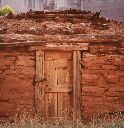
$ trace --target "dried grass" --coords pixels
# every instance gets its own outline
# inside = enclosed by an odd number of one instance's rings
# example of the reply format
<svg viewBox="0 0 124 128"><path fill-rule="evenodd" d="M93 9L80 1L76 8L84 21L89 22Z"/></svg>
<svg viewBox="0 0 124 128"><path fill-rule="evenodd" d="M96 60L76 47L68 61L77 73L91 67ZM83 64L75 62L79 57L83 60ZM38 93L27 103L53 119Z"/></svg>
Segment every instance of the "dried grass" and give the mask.
<svg viewBox="0 0 124 128"><path fill-rule="evenodd" d="M79 121L78 121L75 123L71 122L73 121L61 120L62 119L52 121L51 123L49 122L44 121L40 119L37 117L36 117L33 119L28 117L24 115L25 116L21 116L21 119L19 119L15 118L12 124L12 121L10 124L10 121L6 122L0 124L0 128L124 128L124 120L121 119L119 120L108 122L101 120L103 121L99 121L99 122L94 120L92 123L85 124Z"/></svg>

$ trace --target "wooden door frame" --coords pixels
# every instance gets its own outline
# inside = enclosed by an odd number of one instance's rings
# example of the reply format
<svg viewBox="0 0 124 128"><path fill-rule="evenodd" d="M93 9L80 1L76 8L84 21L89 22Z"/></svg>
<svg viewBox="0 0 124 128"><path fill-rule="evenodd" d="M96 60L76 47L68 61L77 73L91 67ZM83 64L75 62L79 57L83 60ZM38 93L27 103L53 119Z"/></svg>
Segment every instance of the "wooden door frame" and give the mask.
<svg viewBox="0 0 124 128"><path fill-rule="evenodd" d="M40 102L45 103L45 95L44 78L44 71L45 65L44 67L45 61L44 63L45 56L44 58L45 54L45 51L47 51L47 50L43 51L45 50L39 50L37 51L36 52L36 69L35 86L35 105L36 113L40 112L42 113L38 115L45 116L45 111L43 110L37 110L41 108L39 103L37 102L39 102L38 97L40 100ZM73 55L73 83L72 88L73 86L73 99L72 97L73 103L73 121L79 120L81 116L80 115L80 103L81 91L80 93L81 89L80 84L81 78L80 67L80 63L81 55L80 51L79 51L75 50L77 51L72 51ZM40 92L39 89L42 89L42 92ZM41 94L42 93L42 96L40 96ZM39 106L39 107L37 106L38 104ZM64 50L63 51L64 53Z"/></svg>
<svg viewBox="0 0 124 128"><path fill-rule="evenodd" d="M81 90L80 84L81 82L81 78L80 67L81 69L80 63L81 55L80 51L73 51L73 121L80 120L81 116L80 115L80 104Z"/></svg>
<svg viewBox="0 0 124 128"><path fill-rule="evenodd" d="M35 88L33 89L35 89L34 93L35 91L34 98L35 96L34 100L35 99L34 103L35 101L34 105L35 103L35 111L37 115L38 113L38 116L45 116L45 114L44 109L46 109L42 107L42 104L45 104L45 92L44 77L44 62L45 56L44 51L40 50L38 51L36 51L36 69L35 84Z"/></svg>

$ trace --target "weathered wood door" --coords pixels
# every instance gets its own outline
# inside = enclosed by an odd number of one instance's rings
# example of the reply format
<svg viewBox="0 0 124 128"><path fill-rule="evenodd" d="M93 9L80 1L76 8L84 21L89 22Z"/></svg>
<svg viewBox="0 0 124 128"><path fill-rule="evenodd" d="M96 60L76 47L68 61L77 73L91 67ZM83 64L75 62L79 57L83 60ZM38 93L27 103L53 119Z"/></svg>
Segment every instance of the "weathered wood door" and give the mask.
<svg viewBox="0 0 124 128"><path fill-rule="evenodd" d="M75 103L72 102L78 99L73 100L73 98L75 98L73 91L74 91L73 86L76 86L76 83L73 83L75 78L76 81L76 76L74 79L73 64L73 52L69 52L53 51L44 51L46 52L39 51L41 52L37 52L36 59L37 63L36 61L36 84L35 88L36 92L35 96L37 111L39 114L46 118L66 118L73 118L73 114L74 108L78 109L75 107Z"/></svg>

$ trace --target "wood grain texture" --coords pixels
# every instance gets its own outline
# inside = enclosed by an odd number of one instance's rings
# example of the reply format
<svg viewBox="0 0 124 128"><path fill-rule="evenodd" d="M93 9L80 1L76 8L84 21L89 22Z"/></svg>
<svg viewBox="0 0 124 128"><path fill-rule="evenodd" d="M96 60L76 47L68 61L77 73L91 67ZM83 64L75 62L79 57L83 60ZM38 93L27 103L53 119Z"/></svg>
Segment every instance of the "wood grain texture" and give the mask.
<svg viewBox="0 0 124 128"><path fill-rule="evenodd" d="M80 88L80 84L81 80L80 75L81 77L80 70L80 60L81 56L80 58L80 52L78 51L74 51L73 54L73 121L77 121L75 120L80 119L80 90L81 92Z"/></svg>
<svg viewBox="0 0 124 128"><path fill-rule="evenodd" d="M77 106L77 102L76 91L76 58L77 60L76 55L76 51L74 51L73 54L73 121L77 120L76 119Z"/></svg>
<svg viewBox="0 0 124 128"><path fill-rule="evenodd" d="M36 93L36 105L38 109L38 112L46 118L46 119L51 118L72 118L73 115L73 120L79 119L80 117L80 52L78 51L71 52L51 51L47 51L43 52L41 51L37 51L36 54L36 85L35 89Z"/></svg>
<svg viewBox="0 0 124 128"><path fill-rule="evenodd" d="M55 117L62 118L71 117L72 113L72 84L71 80L72 75L72 71L70 67L72 67L72 54L71 52L51 51L46 51L45 54L45 75L47 76L46 81L46 111L46 117L48 118L52 117L57 118ZM52 107L49 107L50 106Z"/></svg>
<svg viewBox="0 0 124 128"><path fill-rule="evenodd" d="M35 86L35 101L36 113L41 116L44 116L44 108L43 104L45 103L45 87L43 79L44 81L44 51L36 51L36 71Z"/></svg>
<svg viewBox="0 0 124 128"><path fill-rule="evenodd" d="M75 45L67 45L69 44L64 45L50 44L42 46L31 46L29 47L29 51L43 50L55 50L53 51L57 50L62 51L67 51L80 50L85 50L83 51L88 50L89 44L90 43L84 43L78 44L78 43Z"/></svg>
<svg viewBox="0 0 124 128"><path fill-rule="evenodd" d="M80 112L81 114L80 109L81 105L80 107L81 99L81 84L80 86L81 82L81 64L80 66L81 59L81 55L80 51L77 51L77 61L76 59L77 63L76 61L77 65L76 68L77 66L76 74L76 78L77 76L76 81L76 83L77 87L76 85L77 91L77 119L80 120L81 118Z"/></svg>
<svg viewBox="0 0 124 128"><path fill-rule="evenodd" d="M44 52L42 51L36 51L36 76L35 81L40 81L44 79Z"/></svg>

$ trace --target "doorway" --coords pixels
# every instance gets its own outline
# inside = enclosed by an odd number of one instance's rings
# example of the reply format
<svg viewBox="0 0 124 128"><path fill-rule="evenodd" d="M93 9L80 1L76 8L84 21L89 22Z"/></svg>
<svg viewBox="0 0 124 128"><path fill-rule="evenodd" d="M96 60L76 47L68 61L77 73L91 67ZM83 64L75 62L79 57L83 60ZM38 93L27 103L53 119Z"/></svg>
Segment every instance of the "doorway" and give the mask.
<svg viewBox="0 0 124 128"><path fill-rule="evenodd" d="M37 112L38 113L47 119L54 118L65 118L72 119L78 118L75 116L79 115L79 95L78 91L80 91L79 78L78 70L76 69L79 69L78 65L78 61L77 52L68 51L37 51L36 54L36 76L35 95L35 100L36 104Z"/></svg>

